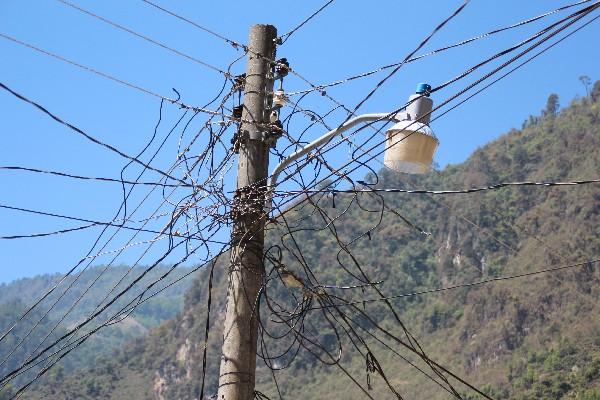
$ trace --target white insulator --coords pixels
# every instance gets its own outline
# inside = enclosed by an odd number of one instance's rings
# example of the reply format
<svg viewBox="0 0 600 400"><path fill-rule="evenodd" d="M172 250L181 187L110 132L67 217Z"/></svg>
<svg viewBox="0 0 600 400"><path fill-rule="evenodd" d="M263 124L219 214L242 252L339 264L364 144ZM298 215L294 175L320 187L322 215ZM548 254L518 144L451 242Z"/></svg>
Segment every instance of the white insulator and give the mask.
<svg viewBox="0 0 600 400"><path fill-rule="evenodd" d="M287 96L283 90L277 90L273 92L273 107L283 107L287 101L288 100Z"/></svg>

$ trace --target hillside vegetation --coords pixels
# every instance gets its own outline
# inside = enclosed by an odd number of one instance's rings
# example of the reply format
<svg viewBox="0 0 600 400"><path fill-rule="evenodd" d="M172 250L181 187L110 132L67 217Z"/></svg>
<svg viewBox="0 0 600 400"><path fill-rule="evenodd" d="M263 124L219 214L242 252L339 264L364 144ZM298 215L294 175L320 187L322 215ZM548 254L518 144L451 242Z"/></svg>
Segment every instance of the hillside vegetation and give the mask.
<svg viewBox="0 0 600 400"><path fill-rule="evenodd" d="M599 257L600 190L596 184L565 187L520 187L470 194L445 196L385 194L386 204L431 235L423 235L393 213L387 213L377 228L352 244L352 251L376 281L382 281L381 291L389 296L412 293L584 262L581 266L529 276L391 299L403 322L414 333L429 356L489 393L494 399L600 399L600 265L585 262ZM505 181L563 181L598 178L600 161L600 100L596 98L577 99L558 113L551 103L539 117L530 117L521 129L513 130L475 152L467 161L420 178L380 171L378 183L372 175L364 179L376 187L445 189L479 187ZM197 399L201 389L207 301L208 267L186 295L183 313L152 331L148 337L137 339L84 373L70 376L50 373L25 399ZM354 399L367 398L337 366L324 366L303 348L290 367L275 373L282 398ZM400 358L394 351L415 363L419 361L389 340L382 340L392 351L367 334L375 332L371 324L362 319L364 335L392 386L407 399L446 399L452 397ZM302 244L302 254L323 282L346 285L347 275L340 267L339 247L319 216L307 206L295 211L301 225L322 227L315 231L298 231L294 239ZM215 266L205 394L216 393L227 262L223 260ZM346 242L377 225L376 200L366 195L360 199L362 207L353 206L334 223L339 238ZM365 359L345 341L341 365L366 387ZM364 304L364 310L383 327L399 337L401 330L381 301ZM335 348L337 342L319 310L310 311L307 320L326 347ZM257 390L278 399L271 372L261 361L257 371ZM369 395L376 398L395 398L377 374L371 373ZM314 200L335 215L333 200L324 196ZM351 200L350 196L336 195L336 209L343 209ZM465 387L456 384L468 399L478 398ZM289 254L284 259L291 268L298 268ZM376 293L369 291L363 296L374 300ZM276 232L270 233L271 242L280 239Z"/></svg>
<svg viewBox="0 0 600 400"><path fill-rule="evenodd" d="M142 273L142 268L135 268L117 285L119 281L130 268L122 266L112 266L103 273L104 266L97 266L88 269L81 273L77 272L63 281L52 294L37 307L3 340L0 349L0 376L3 376L15 368L40 346L46 346L66 332L68 328L84 320L114 287L113 293L121 289L132 279ZM165 291L138 308L136 315L128 318L120 324L109 327L100 331L77 350L76 356L63 358L57 370L66 373L92 366L97 358L109 354L134 338L146 335L150 329L175 316L182 310L184 294L190 282L190 280ZM62 274L50 274L21 279L8 284L0 284L0 334L6 332L27 310L40 296L61 281ZM165 272L167 267L159 267L144 278L144 282L149 282ZM185 267L174 271L172 275L177 278L188 272ZM31 377L31 374L24 374L14 382L20 383ZM132 299L129 295L118 304L125 304ZM13 348L18 349L11 354Z"/></svg>

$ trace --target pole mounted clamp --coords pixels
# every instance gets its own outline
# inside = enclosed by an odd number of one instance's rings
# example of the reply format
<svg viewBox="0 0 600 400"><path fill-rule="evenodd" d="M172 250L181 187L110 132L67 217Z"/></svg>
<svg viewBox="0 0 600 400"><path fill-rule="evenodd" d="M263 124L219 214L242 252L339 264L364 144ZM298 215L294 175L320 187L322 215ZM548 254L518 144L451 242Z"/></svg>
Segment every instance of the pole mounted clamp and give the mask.
<svg viewBox="0 0 600 400"><path fill-rule="evenodd" d="M283 134L283 125L278 119L277 121L265 124L261 124L261 129L256 131L248 132L250 131L238 131L237 136L234 134L235 139L239 142L243 142L246 140L259 140L267 144L271 147L275 147L276 142Z"/></svg>
<svg viewBox="0 0 600 400"><path fill-rule="evenodd" d="M267 134L265 128L259 123L257 123L259 129L257 130L248 131L244 131L244 134L243 139L256 140L261 141L265 141L267 136Z"/></svg>
<svg viewBox="0 0 600 400"><path fill-rule="evenodd" d="M232 108L232 117L236 119L241 119L243 114L243 105L239 105Z"/></svg>
<svg viewBox="0 0 600 400"><path fill-rule="evenodd" d="M232 91L242 91L244 88L246 80L246 73L242 73L242 74L235 76L233 82L233 87Z"/></svg>
<svg viewBox="0 0 600 400"><path fill-rule="evenodd" d="M290 69L288 60L286 58L282 58L278 60L277 60L274 67L274 76L275 80L279 80L288 75Z"/></svg>
<svg viewBox="0 0 600 400"><path fill-rule="evenodd" d="M274 148L278 139L283 135L283 124L278 120L274 122L266 124L261 124L261 129L250 131L241 129L241 126L233 135L231 142L234 153L239 154L240 147L249 140L259 140Z"/></svg>
<svg viewBox="0 0 600 400"><path fill-rule="evenodd" d="M240 127L238 127L238 130L234 133L232 138L231 141L231 145L232 143L234 153L239 154L239 151L242 144L243 143L249 138L249 134L248 131L242 131Z"/></svg>
<svg viewBox="0 0 600 400"><path fill-rule="evenodd" d="M263 139L271 148L275 148L277 140L282 136L284 131L282 122L278 118L277 120L268 124L267 129L263 133Z"/></svg>

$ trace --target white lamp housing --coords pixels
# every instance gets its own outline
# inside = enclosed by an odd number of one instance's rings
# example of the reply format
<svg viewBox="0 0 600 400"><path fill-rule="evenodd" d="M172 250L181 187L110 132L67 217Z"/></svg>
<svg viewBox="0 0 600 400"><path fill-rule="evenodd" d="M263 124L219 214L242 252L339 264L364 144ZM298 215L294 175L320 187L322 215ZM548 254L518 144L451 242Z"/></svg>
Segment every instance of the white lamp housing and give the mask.
<svg viewBox="0 0 600 400"><path fill-rule="evenodd" d="M426 84L418 84L417 94L410 96L405 118L391 127L386 134L386 148L384 158L384 165L394 171L412 174L423 174L429 172L433 159L434 154L438 146L439 142L428 125L433 103L428 96L428 92L431 88Z"/></svg>

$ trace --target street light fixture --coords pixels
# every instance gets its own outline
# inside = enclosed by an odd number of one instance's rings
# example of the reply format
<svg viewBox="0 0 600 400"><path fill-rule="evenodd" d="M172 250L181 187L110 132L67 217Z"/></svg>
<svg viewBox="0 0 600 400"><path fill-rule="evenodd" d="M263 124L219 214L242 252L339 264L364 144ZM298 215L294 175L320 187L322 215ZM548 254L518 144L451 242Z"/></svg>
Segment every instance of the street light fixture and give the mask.
<svg viewBox="0 0 600 400"><path fill-rule="evenodd" d="M384 165L394 171L415 174L428 173L434 154L439 142L428 125L433 102L429 97L431 86L421 82L417 87L416 93L410 96L405 112L397 113L382 113L364 114L351 119L346 122L339 127L328 132L280 162L271 174L267 184L267 210L271 209L273 192L276 186L279 175L286 167L296 160L314 150L328 143L334 138L346 131L363 122L388 120L396 122L386 133Z"/></svg>
<svg viewBox="0 0 600 400"><path fill-rule="evenodd" d="M429 126L430 118L433 102L429 97L430 85L422 83L417 86L416 93L410 96L406 110L402 115L402 120L398 122L389 129L386 134L384 165L394 171L412 174L420 174L427 173L430 169L434 154L439 142Z"/></svg>

